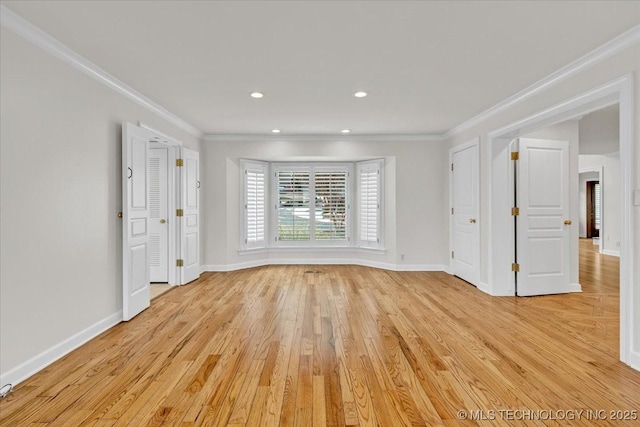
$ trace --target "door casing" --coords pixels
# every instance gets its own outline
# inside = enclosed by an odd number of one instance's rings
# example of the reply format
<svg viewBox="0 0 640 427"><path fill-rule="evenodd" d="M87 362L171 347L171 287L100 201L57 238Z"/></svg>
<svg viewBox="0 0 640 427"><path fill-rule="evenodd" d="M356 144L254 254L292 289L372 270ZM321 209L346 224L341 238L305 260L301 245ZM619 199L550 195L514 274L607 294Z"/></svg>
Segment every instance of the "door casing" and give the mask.
<svg viewBox="0 0 640 427"><path fill-rule="evenodd" d="M620 291L620 360L640 371L640 349L633 345L636 323L634 319L640 315L640 308L634 309L634 278L638 273L634 264L634 245L633 237L635 232L634 209L635 162L634 93L634 75L630 73L600 86L576 95L572 98L540 111L535 112L525 118L489 132L487 136L486 154L487 170L487 217L488 252L486 276L488 293L495 295L514 295L509 285L512 276L511 267L513 256L512 233L504 231L501 227L511 220L510 210L509 177L509 144L511 140L547 126L559 123L616 104L620 105L621 211Z"/></svg>

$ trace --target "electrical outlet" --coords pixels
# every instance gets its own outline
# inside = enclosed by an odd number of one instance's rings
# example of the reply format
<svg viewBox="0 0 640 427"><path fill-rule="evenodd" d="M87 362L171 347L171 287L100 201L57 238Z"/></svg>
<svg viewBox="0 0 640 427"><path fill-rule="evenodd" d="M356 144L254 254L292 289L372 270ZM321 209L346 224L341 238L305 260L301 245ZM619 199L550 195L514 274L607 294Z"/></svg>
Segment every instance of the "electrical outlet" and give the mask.
<svg viewBox="0 0 640 427"><path fill-rule="evenodd" d="M620 241L617 241L616 243L616 247L618 247L619 249L620 245Z"/></svg>
<svg viewBox="0 0 640 427"><path fill-rule="evenodd" d="M401 260L404 260L405 259L405 255L403 254L401 254Z"/></svg>

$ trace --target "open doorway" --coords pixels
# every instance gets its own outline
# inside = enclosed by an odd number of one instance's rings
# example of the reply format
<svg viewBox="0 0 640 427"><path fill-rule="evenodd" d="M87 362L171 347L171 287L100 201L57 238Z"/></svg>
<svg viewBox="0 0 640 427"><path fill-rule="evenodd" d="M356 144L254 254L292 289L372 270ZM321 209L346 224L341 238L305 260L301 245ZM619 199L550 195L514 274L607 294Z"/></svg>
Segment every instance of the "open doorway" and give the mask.
<svg viewBox="0 0 640 427"><path fill-rule="evenodd" d="M633 76L624 76L607 84L576 96L571 99L489 133L487 148L489 183L489 247L488 284L489 292L494 295L514 295L515 287L515 279L512 267L514 257L513 234L512 230L505 230L504 224L513 222L511 212L513 196L509 183L513 181L512 161L509 146L512 140L528 134L536 130L572 119L576 120L585 115L615 105L619 105L619 175L619 190L617 194L620 201L620 207L617 213L620 223L619 257L620 261L620 360L633 366L640 366L637 354L632 351L631 345L634 334L633 280L635 269L633 262L633 239L634 234L633 195L635 169L633 121ZM577 211L571 213L571 220L578 222ZM578 257L577 249L570 256ZM605 223L602 235L607 233ZM606 222L606 211L602 219ZM577 190L577 169L576 174L576 192ZM606 187L603 193L606 198Z"/></svg>
<svg viewBox="0 0 640 427"><path fill-rule="evenodd" d="M150 141L149 146L148 162L149 178L148 190L149 206L149 254L150 276L150 301L170 290L175 283L171 284L169 280L169 247L175 244L172 233L170 233L170 222L173 218L170 214L169 200L174 186L169 178L174 172L170 165L175 163L175 150L165 142L159 141Z"/></svg>
<svg viewBox="0 0 640 427"><path fill-rule="evenodd" d="M141 124L123 123L122 153L123 239L123 320L129 320L150 306L151 282L157 281L172 285L186 284L198 278L200 274L199 241L199 156L197 152L183 147L181 143L165 136ZM151 273L153 265L154 271L153 279Z"/></svg>

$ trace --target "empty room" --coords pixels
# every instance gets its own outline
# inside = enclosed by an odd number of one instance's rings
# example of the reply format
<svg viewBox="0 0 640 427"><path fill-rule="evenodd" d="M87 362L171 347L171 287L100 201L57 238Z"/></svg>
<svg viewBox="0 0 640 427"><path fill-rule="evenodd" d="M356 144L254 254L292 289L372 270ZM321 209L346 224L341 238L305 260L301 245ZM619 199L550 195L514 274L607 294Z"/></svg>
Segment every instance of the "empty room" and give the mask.
<svg viewBox="0 0 640 427"><path fill-rule="evenodd" d="M4 1L0 5L0 426L278 426L639 425L640 401L640 1Z"/></svg>

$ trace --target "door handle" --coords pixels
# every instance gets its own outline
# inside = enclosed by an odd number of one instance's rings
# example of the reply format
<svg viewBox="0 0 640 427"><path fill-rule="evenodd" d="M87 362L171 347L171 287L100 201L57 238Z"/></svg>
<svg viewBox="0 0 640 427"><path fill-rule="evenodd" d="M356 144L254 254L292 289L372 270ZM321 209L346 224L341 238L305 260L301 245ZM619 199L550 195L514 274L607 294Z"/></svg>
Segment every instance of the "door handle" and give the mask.
<svg viewBox="0 0 640 427"><path fill-rule="evenodd" d="M167 221L165 219L161 219L159 220L161 224L163 224Z"/></svg>
<svg viewBox="0 0 640 427"><path fill-rule="evenodd" d="M471 223L476 223L476 219L474 218L470 218L469 221Z"/></svg>
<svg viewBox="0 0 640 427"><path fill-rule="evenodd" d="M564 220L564 224L567 225L571 225L572 223L572 221L570 220Z"/></svg>

